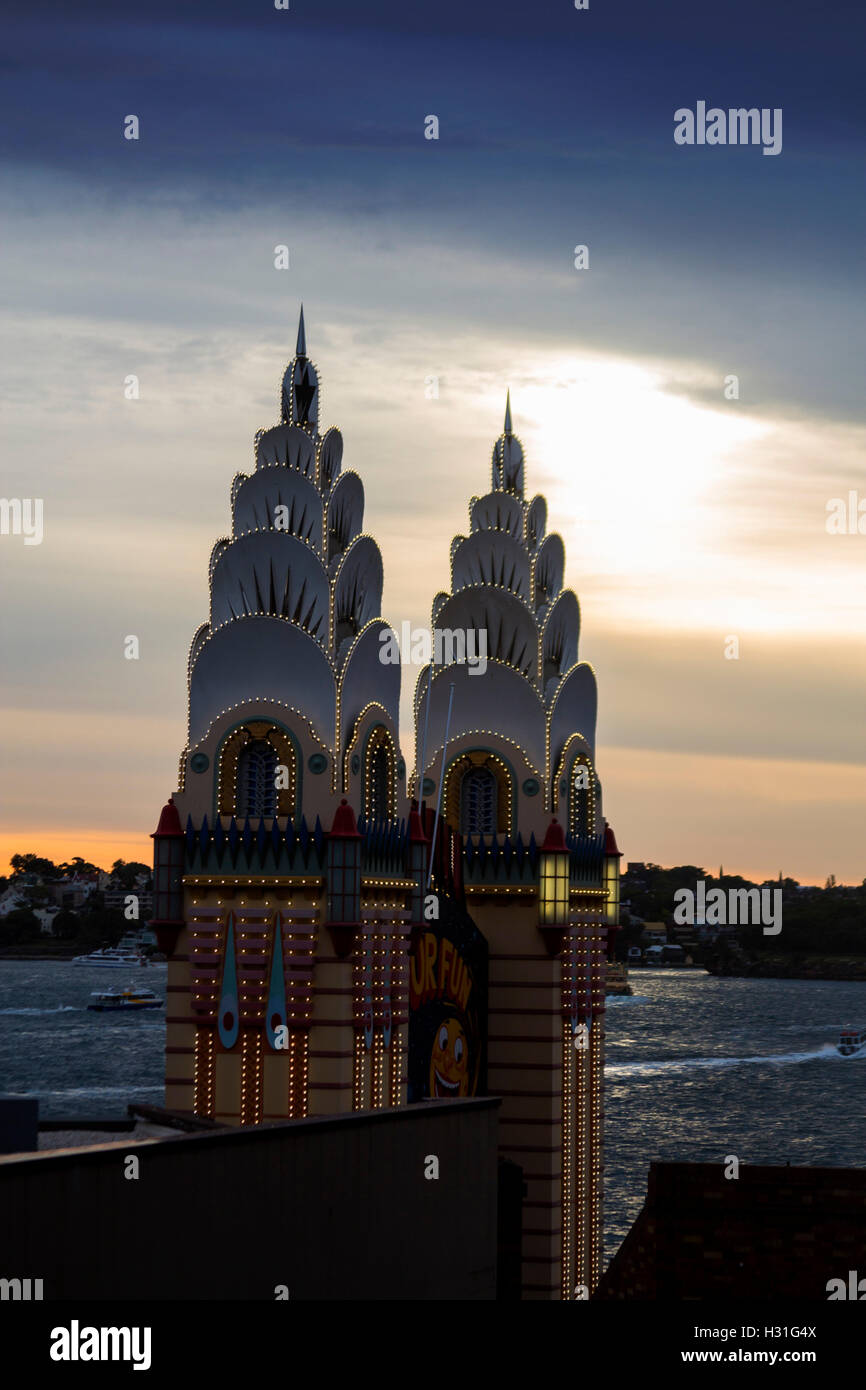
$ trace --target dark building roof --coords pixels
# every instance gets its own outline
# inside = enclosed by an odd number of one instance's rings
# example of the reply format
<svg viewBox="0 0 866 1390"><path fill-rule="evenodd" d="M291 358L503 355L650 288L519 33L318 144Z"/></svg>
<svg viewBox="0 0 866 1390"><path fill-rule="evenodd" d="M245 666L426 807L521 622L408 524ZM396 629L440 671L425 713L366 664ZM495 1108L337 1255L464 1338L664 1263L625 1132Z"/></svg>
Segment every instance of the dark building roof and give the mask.
<svg viewBox="0 0 866 1390"><path fill-rule="evenodd" d="M848 1271L862 1268L866 1238L866 1169L740 1165L738 1177L725 1178L726 1162L714 1164L658 1163L650 1165L646 1204L605 1272L593 1298L665 1300L792 1299L828 1300L828 1281L848 1278Z"/></svg>

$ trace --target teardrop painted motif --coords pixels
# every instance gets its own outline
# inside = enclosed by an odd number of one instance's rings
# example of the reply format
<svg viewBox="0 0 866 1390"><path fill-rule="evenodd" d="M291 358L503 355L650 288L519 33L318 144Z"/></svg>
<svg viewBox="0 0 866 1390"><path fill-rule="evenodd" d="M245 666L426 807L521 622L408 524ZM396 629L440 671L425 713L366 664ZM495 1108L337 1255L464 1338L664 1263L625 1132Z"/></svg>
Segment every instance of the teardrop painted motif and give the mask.
<svg viewBox="0 0 866 1390"><path fill-rule="evenodd" d="M268 1043L272 1050L286 1050L286 1032L282 1032L278 1041L278 1030L287 1028L287 1006L283 957L281 913L277 912L275 919L273 946L271 957L268 997L266 1011L266 1033Z"/></svg>
<svg viewBox="0 0 866 1390"><path fill-rule="evenodd" d="M218 1016L218 1027L220 1042L226 1050L233 1048L239 1037L239 1008L235 942L235 922L233 913L229 913L227 921L224 961Z"/></svg>

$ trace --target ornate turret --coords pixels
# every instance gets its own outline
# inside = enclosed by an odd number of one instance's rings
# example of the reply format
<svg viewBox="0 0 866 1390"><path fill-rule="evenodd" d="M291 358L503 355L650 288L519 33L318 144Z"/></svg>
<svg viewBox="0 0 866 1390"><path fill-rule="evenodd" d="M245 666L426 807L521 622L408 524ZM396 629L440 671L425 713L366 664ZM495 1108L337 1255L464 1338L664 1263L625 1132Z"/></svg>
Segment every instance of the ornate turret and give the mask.
<svg viewBox="0 0 866 1390"><path fill-rule="evenodd" d="M281 379L280 422L255 434L253 467L231 483L231 533L216 542L210 558L210 616L196 633L189 656L189 729L178 789L164 809L154 836L156 922L167 962L166 1105L238 1125L399 1106L410 1100L490 1092L500 1097L500 1152L524 1170L523 1286L526 1297L567 1297L598 1282L601 1245L602 1097L606 923L616 926L619 851L603 820L595 766L596 687L592 668L578 661L579 611L576 595L563 588L564 544L547 533L545 499L524 500L524 457L507 396L503 432L493 447L491 491L469 503L469 532L452 543L450 589L434 599L435 659L421 674L416 693L418 800L407 802L398 739L400 663L382 658L397 642L381 615L383 563L375 540L363 533L364 493L359 475L342 469L343 439L335 427L322 432L319 372L309 358L302 308L295 352Z"/></svg>
<svg viewBox="0 0 866 1390"><path fill-rule="evenodd" d="M338 428L321 431L320 375L309 357L302 309L295 354L282 375L279 422L255 434L253 469L235 476L231 489L231 533L216 542L210 559L210 615L195 635L189 659L189 741L181 760L180 788L164 812L154 839L160 938L168 956L169 996L178 1006L168 1018L166 1092L168 1105L240 1125L405 1103L408 1035L408 950L410 922L424 891L424 858L410 842L398 734L400 665L380 662L380 634L397 641L380 616L383 570L379 548L363 531L364 491L358 474L342 469L343 442Z"/></svg>
<svg viewBox="0 0 866 1390"><path fill-rule="evenodd" d="M319 434L320 403L319 373L309 359L302 308L295 355L284 372L281 394L282 422L255 434L253 472L236 474L231 489L232 531L213 546L210 562L211 615L194 636L189 661L189 744L185 760L194 776L185 776L183 791L194 792L200 774L209 769L218 783L200 807L213 817L251 810L264 816L297 814L302 807L330 824L339 793L356 790L355 810L381 818L396 814L400 771L397 741L400 667L379 662L380 632L390 632L380 615L384 566L375 540L363 534L364 490L358 474L342 470L343 440L337 427ZM272 763L288 766L285 785L245 806L236 750L226 748L222 739L243 722L248 734L240 742L269 742L277 757L261 749L261 775L270 777ZM353 753L363 760L372 725L382 726L375 744L386 748L377 763L375 790L372 770L353 760ZM319 779L326 771L329 802L306 774ZM264 731L265 720L279 727L277 733ZM307 804L306 793L315 786L317 795Z"/></svg>
<svg viewBox="0 0 866 1390"><path fill-rule="evenodd" d="M443 631L464 633L467 652L486 642L487 665L484 674L441 644L446 656L432 673L426 770L430 777L441 754L450 683L456 682L450 741L455 758L468 743L484 747L491 739L499 765L488 767L498 781L475 815L473 797L459 800L448 782L444 798L450 823L464 833L516 832L518 821L525 834L544 835L544 814L562 808L569 836L597 837L602 827L599 788L594 770L597 692L592 666L578 661L580 610L576 594L563 588L565 552L560 536L546 533L546 504L543 496L524 501L524 450L512 427L510 392L506 404L504 430L492 449L492 491L469 502L470 535L456 535L451 548L451 593L439 593L433 603L433 626ZM425 668L415 689L417 729L424 730L429 674ZM575 769L583 769L574 786Z"/></svg>
<svg viewBox="0 0 866 1390"><path fill-rule="evenodd" d="M596 682L591 666L578 660L580 611L576 594L563 588L565 553L560 535L548 532L545 498L524 499L524 449L514 433L509 392L502 433L493 447L491 491L469 502L469 532L451 542L451 591L437 594L432 609L436 658L421 674L416 689L416 785L440 801L450 832L463 846L463 883L468 911L490 948L488 1063L491 1089L502 1098L500 1154L527 1171L524 1240L524 1296L572 1298L595 1287L600 1273L601 1249L604 1022L607 927L618 923L618 852L601 814L601 789L595 772Z"/></svg>

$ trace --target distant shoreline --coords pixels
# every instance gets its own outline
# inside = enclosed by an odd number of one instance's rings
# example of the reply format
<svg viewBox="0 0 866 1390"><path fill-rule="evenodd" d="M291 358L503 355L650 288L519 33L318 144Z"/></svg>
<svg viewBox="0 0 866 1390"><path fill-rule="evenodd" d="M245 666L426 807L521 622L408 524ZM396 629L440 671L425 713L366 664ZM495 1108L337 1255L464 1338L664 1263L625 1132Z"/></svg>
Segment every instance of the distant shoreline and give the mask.
<svg viewBox="0 0 866 1390"><path fill-rule="evenodd" d="M772 957L741 962L718 962L696 961L691 965L667 963L659 967L629 966L629 980L634 981L635 975L652 974L661 970L702 971L715 977L846 981L866 983L866 956L860 957L808 957L800 959ZM0 949L0 961L71 963L83 950L78 948L65 954L43 952L33 953ZM152 965L165 964L164 960L148 961L148 967L130 965L130 969L148 968ZM613 995L616 991L609 987L608 994Z"/></svg>
<svg viewBox="0 0 866 1390"><path fill-rule="evenodd" d="M705 969L715 977L815 980L825 980L845 982L866 982L866 957L807 957L797 958L772 956L764 958L755 958L745 962L705 962Z"/></svg>
<svg viewBox="0 0 866 1390"><path fill-rule="evenodd" d="M89 953L83 948L68 954L42 953L25 953L0 949L0 961L28 961L65 962L69 963L81 956ZM147 964L165 964L165 959L159 960L152 960L147 957ZM131 962L127 968L131 969L141 968L137 962ZM96 968L104 969L106 967L98 966Z"/></svg>
<svg viewBox="0 0 866 1390"><path fill-rule="evenodd" d="M73 954L37 953L22 953L0 949L0 960L31 961L70 961L74 959Z"/></svg>

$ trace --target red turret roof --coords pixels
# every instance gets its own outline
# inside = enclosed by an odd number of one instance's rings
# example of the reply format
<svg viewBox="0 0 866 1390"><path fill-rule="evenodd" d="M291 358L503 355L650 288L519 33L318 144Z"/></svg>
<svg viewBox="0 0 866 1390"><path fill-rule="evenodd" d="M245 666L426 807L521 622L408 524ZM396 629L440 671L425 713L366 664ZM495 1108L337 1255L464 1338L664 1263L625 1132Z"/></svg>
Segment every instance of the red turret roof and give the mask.
<svg viewBox="0 0 866 1390"><path fill-rule="evenodd" d="M341 838L360 838L354 813L344 797L335 813L331 831L331 835Z"/></svg>
<svg viewBox="0 0 866 1390"><path fill-rule="evenodd" d="M613 856L622 857L622 852L618 848L612 827L606 821L605 826L604 853L607 856Z"/></svg>
<svg viewBox="0 0 866 1390"><path fill-rule="evenodd" d="M162 810L156 831L152 833L151 838L159 836L169 836L182 837L183 833L177 809L171 795Z"/></svg>
<svg viewBox="0 0 866 1390"><path fill-rule="evenodd" d="M563 829L555 816L547 829L544 842L541 847L542 852L567 852Z"/></svg>
<svg viewBox="0 0 866 1390"><path fill-rule="evenodd" d="M427 838L424 832L419 812L417 800L412 800L409 821L409 837L410 843L428 843Z"/></svg>

